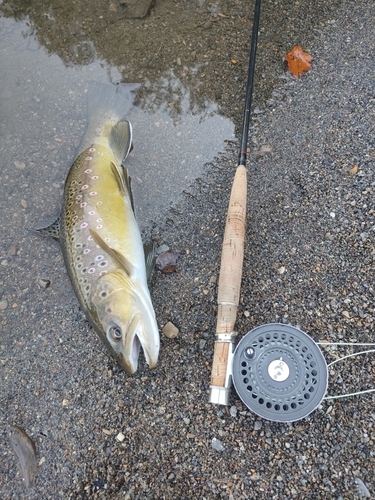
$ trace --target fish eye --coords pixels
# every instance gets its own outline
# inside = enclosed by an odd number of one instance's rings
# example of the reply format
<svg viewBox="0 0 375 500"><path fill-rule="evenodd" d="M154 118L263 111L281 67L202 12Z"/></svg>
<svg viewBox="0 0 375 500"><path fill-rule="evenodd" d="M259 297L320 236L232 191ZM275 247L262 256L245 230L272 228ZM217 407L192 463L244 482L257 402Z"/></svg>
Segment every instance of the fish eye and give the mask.
<svg viewBox="0 0 375 500"><path fill-rule="evenodd" d="M112 326L109 330L109 332L114 340L117 341L119 341L122 337L122 332L120 327L118 326Z"/></svg>

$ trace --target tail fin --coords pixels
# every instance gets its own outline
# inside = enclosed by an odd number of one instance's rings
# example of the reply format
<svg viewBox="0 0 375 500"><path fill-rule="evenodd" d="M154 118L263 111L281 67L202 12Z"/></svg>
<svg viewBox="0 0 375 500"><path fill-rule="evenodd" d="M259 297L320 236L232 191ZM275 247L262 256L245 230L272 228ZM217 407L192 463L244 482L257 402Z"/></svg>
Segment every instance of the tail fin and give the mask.
<svg viewBox="0 0 375 500"><path fill-rule="evenodd" d="M120 84L116 85L110 84L102 84L94 81L90 81L88 91L88 122L87 129L76 152L77 156L93 143L93 139L97 134L96 129L101 129L105 125L113 126L123 118L129 111L135 98L135 92L140 86L140 84Z"/></svg>

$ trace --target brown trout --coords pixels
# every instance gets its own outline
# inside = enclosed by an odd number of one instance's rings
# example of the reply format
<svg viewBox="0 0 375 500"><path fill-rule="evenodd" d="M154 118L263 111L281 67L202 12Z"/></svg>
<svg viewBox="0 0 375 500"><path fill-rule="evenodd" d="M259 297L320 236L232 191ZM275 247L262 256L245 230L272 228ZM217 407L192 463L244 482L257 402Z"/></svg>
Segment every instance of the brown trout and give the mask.
<svg viewBox="0 0 375 500"><path fill-rule="evenodd" d="M58 225L59 238L67 270L79 302L88 319L112 355L128 373L134 373L137 369L141 345L150 368L157 364L160 342L158 329L147 283L145 255L139 229L134 215L129 175L122 164L132 146L132 125L123 117L133 101L129 99L130 90L134 89L135 85L104 85L91 82L88 93L88 104L89 118L87 130L78 149L78 156L71 167L65 185L63 205Z"/></svg>

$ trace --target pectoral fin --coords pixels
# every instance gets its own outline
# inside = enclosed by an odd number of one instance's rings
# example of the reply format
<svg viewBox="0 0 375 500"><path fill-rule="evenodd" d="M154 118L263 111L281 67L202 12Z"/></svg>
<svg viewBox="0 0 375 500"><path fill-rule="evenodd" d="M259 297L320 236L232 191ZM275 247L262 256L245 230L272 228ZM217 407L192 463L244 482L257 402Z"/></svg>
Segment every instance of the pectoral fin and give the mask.
<svg viewBox="0 0 375 500"><path fill-rule="evenodd" d="M106 243L95 230L90 229L89 231L95 243L99 246L108 254L113 258L118 261L122 268L125 270L129 277L133 275L135 271L134 267L121 253L114 249L110 247Z"/></svg>

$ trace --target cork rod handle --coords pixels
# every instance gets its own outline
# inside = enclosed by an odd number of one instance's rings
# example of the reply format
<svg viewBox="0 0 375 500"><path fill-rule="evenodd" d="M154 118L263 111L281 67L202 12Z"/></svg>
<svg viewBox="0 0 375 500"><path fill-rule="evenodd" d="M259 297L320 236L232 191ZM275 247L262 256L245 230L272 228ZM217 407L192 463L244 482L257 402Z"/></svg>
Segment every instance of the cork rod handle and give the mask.
<svg viewBox="0 0 375 500"><path fill-rule="evenodd" d="M218 292L218 309L216 333L218 341L215 343L213 364L211 378L211 387L224 388L226 384L228 367L228 360L232 347L232 342L221 341L220 336L232 333L234 329L239 301L242 274L246 216L247 175L245 166L238 166L232 187L227 216L223 242Z"/></svg>

